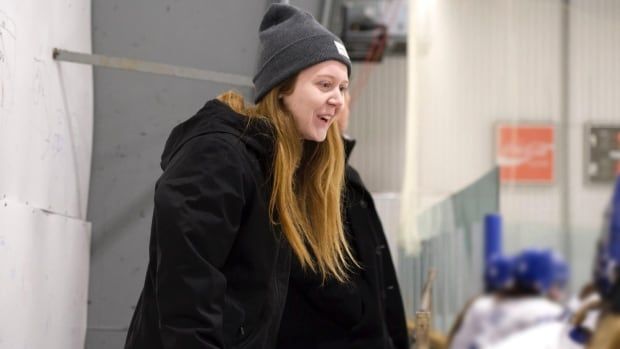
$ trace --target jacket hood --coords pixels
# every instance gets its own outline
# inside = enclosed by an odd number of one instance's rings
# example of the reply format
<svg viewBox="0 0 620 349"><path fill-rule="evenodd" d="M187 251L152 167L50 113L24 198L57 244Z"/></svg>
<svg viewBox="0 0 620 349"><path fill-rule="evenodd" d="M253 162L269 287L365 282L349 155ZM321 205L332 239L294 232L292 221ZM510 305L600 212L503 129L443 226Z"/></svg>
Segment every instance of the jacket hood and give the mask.
<svg viewBox="0 0 620 349"><path fill-rule="evenodd" d="M192 117L173 128L170 135L167 140L161 158L161 167L164 171L176 153L188 142L193 138L207 134L218 133L228 133L236 136L251 150L257 153L261 159L270 154L273 148L273 133L269 125L261 120L253 119L235 112L227 105L216 99L209 101Z"/></svg>

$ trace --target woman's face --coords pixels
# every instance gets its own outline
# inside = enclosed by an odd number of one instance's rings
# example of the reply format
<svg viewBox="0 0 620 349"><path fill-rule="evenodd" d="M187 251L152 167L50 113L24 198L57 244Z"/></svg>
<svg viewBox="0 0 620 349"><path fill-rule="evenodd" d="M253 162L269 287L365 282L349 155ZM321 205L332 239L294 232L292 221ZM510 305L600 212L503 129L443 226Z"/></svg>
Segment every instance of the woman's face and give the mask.
<svg viewBox="0 0 620 349"><path fill-rule="evenodd" d="M344 93L348 86L347 66L338 61L330 60L309 67L301 71L297 78L291 94L283 96L283 101L288 110L292 113L298 131L304 139L319 142L324 141L328 130L344 102Z"/></svg>

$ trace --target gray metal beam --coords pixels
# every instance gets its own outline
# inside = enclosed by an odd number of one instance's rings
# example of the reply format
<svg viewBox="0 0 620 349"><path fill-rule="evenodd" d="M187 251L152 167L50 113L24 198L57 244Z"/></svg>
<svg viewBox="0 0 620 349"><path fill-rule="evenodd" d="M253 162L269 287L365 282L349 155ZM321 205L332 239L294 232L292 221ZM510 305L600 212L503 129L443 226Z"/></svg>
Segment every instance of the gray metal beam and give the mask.
<svg viewBox="0 0 620 349"><path fill-rule="evenodd" d="M134 59L108 56L96 54L88 54L75 52L54 48L53 53L53 60L79 63L102 67L119 69L177 77L191 79L209 81L250 87L254 86L250 77L241 75L229 74L212 71L166 64L152 62Z"/></svg>
<svg viewBox="0 0 620 349"><path fill-rule="evenodd" d="M560 67L561 71L560 80L560 112L559 135L559 168L560 202L560 233L562 237L562 249L566 260L573 261L572 229L571 208L572 197L571 172L570 139L571 112L570 107L570 100L571 76L570 71L571 61L570 32L571 22L571 0L562 0L561 7L561 42Z"/></svg>

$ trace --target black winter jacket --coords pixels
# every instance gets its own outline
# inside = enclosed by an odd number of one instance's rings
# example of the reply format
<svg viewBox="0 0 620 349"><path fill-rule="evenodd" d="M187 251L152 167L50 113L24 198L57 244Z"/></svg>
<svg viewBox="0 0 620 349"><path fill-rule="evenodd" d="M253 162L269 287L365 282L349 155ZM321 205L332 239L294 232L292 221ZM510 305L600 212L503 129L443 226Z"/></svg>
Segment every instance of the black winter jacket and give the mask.
<svg viewBox="0 0 620 349"><path fill-rule="evenodd" d="M351 281L345 284L329 279L323 286L319 277L303 271L295 260L293 261L286 304L279 335L277 349L405 349L409 347L404 308L396 275L384 232L372 198L355 169L347 165L345 174L346 180L345 205L345 230L349 242L362 269L351 275ZM354 145L353 141L345 140L347 158Z"/></svg>
<svg viewBox="0 0 620 349"><path fill-rule="evenodd" d="M130 325L125 347L129 349L152 349L273 348L285 300L290 269L291 251L283 235L270 222L268 207L270 188L267 174L271 166L273 143L269 128L234 112L227 105L212 99L196 115L174 128L166 144L162 159L163 173L156 184L154 209L149 250L149 261L145 284Z"/></svg>

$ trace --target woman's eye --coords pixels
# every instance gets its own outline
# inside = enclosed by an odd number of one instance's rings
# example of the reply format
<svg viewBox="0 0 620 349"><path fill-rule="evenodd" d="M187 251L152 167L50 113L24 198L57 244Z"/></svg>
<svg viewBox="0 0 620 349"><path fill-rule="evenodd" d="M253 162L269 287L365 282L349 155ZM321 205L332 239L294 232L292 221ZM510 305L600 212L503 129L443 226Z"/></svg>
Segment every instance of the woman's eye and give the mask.
<svg viewBox="0 0 620 349"><path fill-rule="evenodd" d="M341 85L340 87L340 91L343 92L347 91L348 90L348 86L346 85Z"/></svg>
<svg viewBox="0 0 620 349"><path fill-rule="evenodd" d="M331 82L327 81L321 81L317 84L323 89L327 89L331 88L332 84Z"/></svg>

